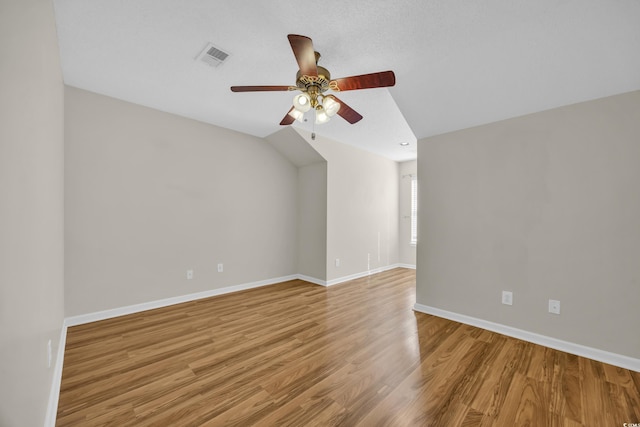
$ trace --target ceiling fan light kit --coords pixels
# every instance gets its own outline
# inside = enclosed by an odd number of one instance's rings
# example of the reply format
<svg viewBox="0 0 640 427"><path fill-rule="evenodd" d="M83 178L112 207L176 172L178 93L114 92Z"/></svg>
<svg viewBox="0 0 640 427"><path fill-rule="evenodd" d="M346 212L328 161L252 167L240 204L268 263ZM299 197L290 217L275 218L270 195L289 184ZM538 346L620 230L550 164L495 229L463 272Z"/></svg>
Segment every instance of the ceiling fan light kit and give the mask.
<svg viewBox="0 0 640 427"><path fill-rule="evenodd" d="M296 111L303 113L308 112L311 107L311 100L310 96L306 93L302 93L295 96L293 100L293 104Z"/></svg>
<svg viewBox="0 0 640 427"><path fill-rule="evenodd" d="M316 114L315 123L318 124L322 124L327 122L331 119L330 118L322 106L320 106L320 105L316 107Z"/></svg>
<svg viewBox="0 0 640 427"><path fill-rule="evenodd" d="M288 114L296 120L303 122L304 120L304 112L294 108L292 108L290 112Z"/></svg>
<svg viewBox="0 0 640 427"><path fill-rule="evenodd" d="M316 65L321 55L314 50L312 41L309 37L290 34L288 38L299 68L296 77L296 86L231 86L232 92L279 91L302 91L293 98L293 106L279 124L284 125L291 125L295 120L304 121L304 114L313 108L315 112L315 124L327 123L336 113L352 125L364 118L357 112L333 95L325 95L326 90L343 91L383 87L395 86L395 76L393 71L387 71L348 77L331 80L330 72L326 68Z"/></svg>
<svg viewBox="0 0 640 427"><path fill-rule="evenodd" d="M329 117L333 117L336 113L337 114L340 108L340 103L336 101L335 97L331 96L332 95L328 95L323 98L323 107Z"/></svg>

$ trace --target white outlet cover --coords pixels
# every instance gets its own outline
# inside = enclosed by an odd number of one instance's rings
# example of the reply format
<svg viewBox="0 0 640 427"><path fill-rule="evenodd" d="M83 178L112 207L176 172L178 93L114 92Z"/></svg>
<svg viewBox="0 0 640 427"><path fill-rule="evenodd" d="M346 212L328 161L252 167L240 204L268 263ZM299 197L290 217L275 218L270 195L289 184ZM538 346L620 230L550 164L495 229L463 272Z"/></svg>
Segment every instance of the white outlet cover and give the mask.
<svg viewBox="0 0 640 427"><path fill-rule="evenodd" d="M502 291L502 304L508 305L512 305L513 303L513 296L512 292L508 291Z"/></svg>
<svg viewBox="0 0 640 427"><path fill-rule="evenodd" d="M550 298L549 302L548 311L551 313L556 314L560 314L560 301L558 300L551 300Z"/></svg>
<svg viewBox="0 0 640 427"><path fill-rule="evenodd" d="M223 268L224 268L222 263L219 263L217 266L217 271L219 272L223 272Z"/></svg>
<svg viewBox="0 0 640 427"><path fill-rule="evenodd" d="M193 279L194 273L194 271L192 270L187 270L186 276L189 280Z"/></svg>

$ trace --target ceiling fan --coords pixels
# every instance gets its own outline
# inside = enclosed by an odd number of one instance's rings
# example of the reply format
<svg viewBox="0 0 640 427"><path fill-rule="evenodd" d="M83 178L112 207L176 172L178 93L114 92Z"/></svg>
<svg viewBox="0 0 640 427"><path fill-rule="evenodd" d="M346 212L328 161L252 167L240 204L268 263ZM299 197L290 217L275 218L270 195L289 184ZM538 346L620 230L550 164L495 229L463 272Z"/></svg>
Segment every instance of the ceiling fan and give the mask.
<svg viewBox="0 0 640 427"><path fill-rule="evenodd" d="M314 109L315 113L315 124L326 123L333 116L337 114L353 125L364 117L332 94L325 94L329 89L335 92L363 89L395 86L395 76L393 71L387 71L341 78L331 80L330 72L326 68L316 65L321 55L313 49L312 40L306 36L290 34L288 38L299 67L296 77L296 86L231 86L232 92L279 91L301 91L294 98L292 107L282 120L280 125L290 125L296 120L303 121L305 112Z"/></svg>

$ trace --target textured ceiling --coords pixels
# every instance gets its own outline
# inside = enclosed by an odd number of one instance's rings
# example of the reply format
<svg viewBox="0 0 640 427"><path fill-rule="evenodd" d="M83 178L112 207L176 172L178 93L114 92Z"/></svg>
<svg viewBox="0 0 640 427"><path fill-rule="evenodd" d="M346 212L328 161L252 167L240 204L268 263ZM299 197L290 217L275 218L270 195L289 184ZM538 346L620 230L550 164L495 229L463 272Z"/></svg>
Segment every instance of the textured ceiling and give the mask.
<svg viewBox="0 0 640 427"><path fill-rule="evenodd" d="M357 146L399 161L416 158L416 139L587 100L640 89L640 0L480 0L336 1L312 2L308 1L98 0L54 0L63 73L66 84L264 138L281 129L278 124L290 107L294 92L231 93L230 85L294 85L297 66L286 36L291 33L309 36L322 56L319 64L329 69L334 78L394 69L397 82L393 88L345 92L339 97L365 117L354 126L337 117L327 124L315 126L315 132L332 139ZM214 69L194 60L209 41L232 54L224 64ZM295 125L311 131L311 121ZM410 142L409 147L400 147L399 142Z"/></svg>

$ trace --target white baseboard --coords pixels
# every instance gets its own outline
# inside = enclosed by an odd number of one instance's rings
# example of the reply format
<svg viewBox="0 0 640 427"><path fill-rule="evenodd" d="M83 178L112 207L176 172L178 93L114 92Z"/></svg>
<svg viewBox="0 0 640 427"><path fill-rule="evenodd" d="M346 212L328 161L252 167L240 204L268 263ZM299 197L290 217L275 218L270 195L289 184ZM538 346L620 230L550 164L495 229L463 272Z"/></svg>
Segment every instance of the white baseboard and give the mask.
<svg viewBox="0 0 640 427"><path fill-rule="evenodd" d="M325 286L330 286L342 283L375 274L390 270L396 268L411 268L409 267L405 267L405 265L396 263L386 266L366 271L345 276L327 281Z"/></svg>
<svg viewBox="0 0 640 427"><path fill-rule="evenodd" d="M292 280L298 279L322 286L329 286L348 281L400 267L405 268L412 268L411 266L398 264L394 264L387 266L372 270L346 276L328 281L304 275L297 274L237 285L174 297L101 311L68 317L64 321L66 327L74 326L112 318L182 303L196 300L265 286Z"/></svg>
<svg viewBox="0 0 640 427"><path fill-rule="evenodd" d="M408 264L400 263L395 265L397 266L397 267L409 269L416 269L416 265L414 264Z"/></svg>
<svg viewBox="0 0 640 427"><path fill-rule="evenodd" d="M587 358L638 372L640 372L640 359L630 357L550 337L508 326L448 311L425 305L416 303L413 310L420 312L444 318L477 327L508 336Z"/></svg>
<svg viewBox="0 0 640 427"><path fill-rule="evenodd" d="M324 280L313 277L300 274L297 274L297 279L312 283L318 285L323 286L327 286L327 284L326 280Z"/></svg>
<svg viewBox="0 0 640 427"><path fill-rule="evenodd" d="M63 325L61 329L53 375L48 404L44 427L55 427L57 415L57 411L59 399L59 394L61 382L64 358L64 353L66 344L67 328L66 322L63 321Z"/></svg>
<svg viewBox="0 0 640 427"><path fill-rule="evenodd" d="M220 295L256 288L287 281L297 279L297 275L286 276L222 288L216 289L174 297L107 310L69 317L64 320L68 327L112 318L177 304Z"/></svg>

